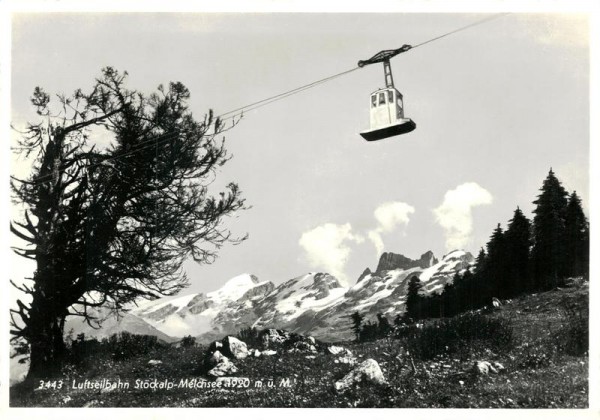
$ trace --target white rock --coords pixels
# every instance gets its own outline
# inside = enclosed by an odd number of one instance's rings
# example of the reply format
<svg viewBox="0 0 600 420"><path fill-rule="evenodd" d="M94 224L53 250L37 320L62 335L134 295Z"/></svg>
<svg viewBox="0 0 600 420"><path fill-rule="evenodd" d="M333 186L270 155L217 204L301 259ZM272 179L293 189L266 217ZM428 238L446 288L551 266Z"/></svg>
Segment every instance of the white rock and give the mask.
<svg viewBox="0 0 600 420"><path fill-rule="evenodd" d="M249 354L247 346L244 342L236 338L231 336L227 336L222 340L223 348L223 353L230 355L235 359L241 359L246 358Z"/></svg>
<svg viewBox="0 0 600 420"><path fill-rule="evenodd" d="M386 382L385 378L378 363L373 359L367 359L356 367L339 381L336 382L334 386L337 391L342 392L356 384L363 382L378 384L385 384Z"/></svg>
<svg viewBox="0 0 600 420"><path fill-rule="evenodd" d="M357 359L353 357L343 356L345 357L339 357L339 358L334 360L335 363L340 363L344 364L355 365L357 361Z"/></svg>
<svg viewBox="0 0 600 420"><path fill-rule="evenodd" d="M148 365L157 365L162 364L162 361L160 360L149 360L148 363Z"/></svg>
<svg viewBox="0 0 600 420"><path fill-rule="evenodd" d="M253 356L256 357L260 357L261 355L261 351L257 350L259 349L254 349L254 351L252 353Z"/></svg>
<svg viewBox="0 0 600 420"><path fill-rule="evenodd" d="M277 352L273 350L265 350L261 352L261 355L265 356L269 356L277 354Z"/></svg>
<svg viewBox="0 0 600 420"><path fill-rule="evenodd" d="M209 371L208 370L208 374L212 376L219 377L232 374L238 371L237 367L229 360L222 361Z"/></svg>
<svg viewBox="0 0 600 420"><path fill-rule="evenodd" d="M344 347L332 345L332 346L327 347L327 352L333 355L337 355L344 352L345 348Z"/></svg>
<svg viewBox="0 0 600 420"><path fill-rule="evenodd" d="M497 371L495 367L489 362L485 361L476 361L474 364L473 368L473 372L476 374L481 375L487 375L490 373L497 373Z"/></svg>

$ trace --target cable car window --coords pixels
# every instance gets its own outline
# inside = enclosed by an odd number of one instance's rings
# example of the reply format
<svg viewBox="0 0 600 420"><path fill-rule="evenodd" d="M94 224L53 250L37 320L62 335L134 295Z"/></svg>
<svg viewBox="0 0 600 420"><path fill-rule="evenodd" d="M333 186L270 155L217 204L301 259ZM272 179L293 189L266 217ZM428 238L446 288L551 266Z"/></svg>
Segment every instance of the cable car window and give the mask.
<svg viewBox="0 0 600 420"><path fill-rule="evenodd" d="M389 103L393 103L394 102L393 99L393 91L389 90L391 91L388 91L388 101Z"/></svg>
<svg viewBox="0 0 600 420"><path fill-rule="evenodd" d="M384 105L386 102L385 97L385 93L381 92L379 95L379 105Z"/></svg>
<svg viewBox="0 0 600 420"><path fill-rule="evenodd" d="M372 95L371 98L371 105L372 107L376 107L377 103L377 95Z"/></svg>

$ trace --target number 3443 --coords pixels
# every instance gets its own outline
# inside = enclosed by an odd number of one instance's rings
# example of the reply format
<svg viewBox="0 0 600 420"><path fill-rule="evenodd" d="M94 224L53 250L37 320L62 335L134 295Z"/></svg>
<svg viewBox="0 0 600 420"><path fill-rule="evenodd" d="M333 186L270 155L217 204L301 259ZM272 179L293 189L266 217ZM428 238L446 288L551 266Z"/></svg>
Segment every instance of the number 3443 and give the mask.
<svg viewBox="0 0 600 420"><path fill-rule="evenodd" d="M61 380L56 381L56 380L52 381L48 381L40 380L39 383L39 387L35 390L47 390L52 389L57 390L62 388L63 386L63 381Z"/></svg>

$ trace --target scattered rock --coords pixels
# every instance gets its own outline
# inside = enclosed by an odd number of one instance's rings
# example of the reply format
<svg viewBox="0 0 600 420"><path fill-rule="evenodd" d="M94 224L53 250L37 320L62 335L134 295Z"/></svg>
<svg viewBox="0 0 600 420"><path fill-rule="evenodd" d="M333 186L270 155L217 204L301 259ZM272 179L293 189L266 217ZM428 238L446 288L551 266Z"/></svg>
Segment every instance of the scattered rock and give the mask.
<svg viewBox="0 0 600 420"><path fill-rule="evenodd" d="M330 354L335 355L351 355L351 352L347 349L341 346L338 346L332 345L327 347L326 351Z"/></svg>
<svg viewBox="0 0 600 420"><path fill-rule="evenodd" d="M367 359L356 367L339 381L334 384L335 388L338 392L342 392L355 385L362 382L377 384L385 384L386 382L385 378L378 363L373 359Z"/></svg>
<svg viewBox="0 0 600 420"><path fill-rule="evenodd" d="M306 341L296 341L288 351L291 352L308 352L315 353L318 351L317 350L314 344L310 344L310 342Z"/></svg>
<svg viewBox="0 0 600 420"><path fill-rule="evenodd" d="M476 361L473 366L473 372L477 375L488 375L491 373L498 373L497 369L489 362L485 361Z"/></svg>
<svg viewBox="0 0 600 420"><path fill-rule="evenodd" d="M208 374L212 376L219 377L229 375L237 372L238 370L236 366L232 362L227 359L220 362L215 367L208 371Z"/></svg>
<svg viewBox="0 0 600 420"><path fill-rule="evenodd" d="M498 362L493 362L492 364L497 371L499 372L505 370L505 369L504 365Z"/></svg>
<svg viewBox="0 0 600 420"><path fill-rule="evenodd" d="M148 365L157 365L162 364L162 361L160 360L149 360L148 363Z"/></svg>
<svg viewBox="0 0 600 420"><path fill-rule="evenodd" d="M268 348L273 347L273 345L277 346L281 345L287 341L290 337L290 333L286 331L282 330L274 329L265 329L261 334L261 340L264 348Z"/></svg>
<svg viewBox="0 0 600 420"><path fill-rule="evenodd" d="M357 359L353 357L343 356L345 357L340 357L334 360L334 363L337 363L348 364L352 366L356 364L357 360Z"/></svg>

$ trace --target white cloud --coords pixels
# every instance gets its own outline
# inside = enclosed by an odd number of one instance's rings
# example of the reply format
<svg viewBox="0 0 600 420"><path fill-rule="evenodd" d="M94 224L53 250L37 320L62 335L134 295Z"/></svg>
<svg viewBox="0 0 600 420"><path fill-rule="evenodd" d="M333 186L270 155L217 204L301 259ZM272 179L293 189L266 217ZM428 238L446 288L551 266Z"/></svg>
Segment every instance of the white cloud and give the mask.
<svg viewBox="0 0 600 420"><path fill-rule="evenodd" d="M368 237L376 248L378 256L382 254L384 250L384 244L382 236L382 233L389 233L393 231L398 227L402 225L406 226L409 222L409 215L415 212L414 207L402 202L387 202L378 206L374 212L374 216L378 223L376 229L368 231Z"/></svg>
<svg viewBox="0 0 600 420"><path fill-rule="evenodd" d="M460 184L455 189L447 191L445 194L443 203L433 211L437 222L444 228L446 237L446 249L449 251L460 248L463 248L470 242L473 229L472 216L471 211L473 207L491 204L493 199L492 195L486 190L474 182Z"/></svg>
<svg viewBox="0 0 600 420"><path fill-rule="evenodd" d="M384 232L390 232L397 226L402 224L407 225L409 222L409 215L415 211L414 207L402 202L389 202L380 205L374 212L375 217L379 224L379 228Z"/></svg>
<svg viewBox="0 0 600 420"><path fill-rule="evenodd" d="M351 252L350 243L361 243L364 239L359 235L353 234L350 223L340 225L328 223L303 233L299 241L300 246L305 250L307 258L311 266L327 271L343 282L347 282L347 278L344 271L345 266Z"/></svg>

